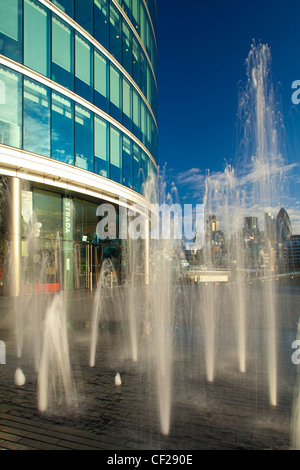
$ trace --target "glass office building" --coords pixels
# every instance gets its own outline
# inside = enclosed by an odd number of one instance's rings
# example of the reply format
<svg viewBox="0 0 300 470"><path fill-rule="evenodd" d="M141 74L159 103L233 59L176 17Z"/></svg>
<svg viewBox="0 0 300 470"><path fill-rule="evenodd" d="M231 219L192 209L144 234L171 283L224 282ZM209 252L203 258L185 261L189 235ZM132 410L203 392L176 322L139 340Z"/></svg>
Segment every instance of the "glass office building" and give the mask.
<svg viewBox="0 0 300 470"><path fill-rule="evenodd" d="M26 258L28 231L35 224L40 252L47 253L45 289L89 287L93 276L95 283L102 260L109 256L118 272L122 263L122 248L119 239L100 241L96 232L97 220L96 211L99 204L106 202L115 205L118 214L121 199L126 207L136 204L146 208L150 204L144 189L147 178L157 174L157 151L158 139L157 116L157 88L156 1L151 0L0 0L0 164L2 209L1 214L0 277L5 279L5 259L10 245L16 266ZM64 276L58 277L54 264L58 240L63 252ZM29 288L24 280L15 290Z"/></svg>

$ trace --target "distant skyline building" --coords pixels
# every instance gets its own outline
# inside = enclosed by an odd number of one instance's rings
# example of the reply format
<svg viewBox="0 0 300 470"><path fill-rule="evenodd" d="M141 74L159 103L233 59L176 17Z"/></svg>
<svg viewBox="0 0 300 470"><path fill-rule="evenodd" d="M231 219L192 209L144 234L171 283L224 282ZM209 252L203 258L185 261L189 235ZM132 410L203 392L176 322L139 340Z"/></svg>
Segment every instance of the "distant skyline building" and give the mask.
<svg viewBox="0 0 300 470"><path fill-rule="evenodd" d="M97 238L96 227L99 219L96 215L97 207L105 202L114 205L118 214L121 200L126 208L137 203L145 212L151 204L145 194L145 183L149 175L157 175L158 167L157 85L156 0L0 0L0 165L2 206L0 232L0 264L5 292L5 261L7 257L7 242L9 242L14 269L13 281L10 286L12 295L18 295L26 286L26 278L20 281L21 268L28 255L27 235L31 234L35 240L37 267L43 253L47 253L45 276L45 289L63 289L87 288L96 282L103 259L110 258L117 273L125 259L118 239L102 241ZM59 241L62 252L63 275L58 277L56 251ZM4 200L8 207L4 211Z"/></svg>

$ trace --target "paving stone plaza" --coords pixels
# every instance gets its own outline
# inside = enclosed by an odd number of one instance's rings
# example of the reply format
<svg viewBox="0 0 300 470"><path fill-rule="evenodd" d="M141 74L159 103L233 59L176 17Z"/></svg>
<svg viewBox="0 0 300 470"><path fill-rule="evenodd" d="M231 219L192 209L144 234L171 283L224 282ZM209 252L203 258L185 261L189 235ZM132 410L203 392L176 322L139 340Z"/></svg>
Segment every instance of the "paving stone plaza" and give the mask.
<svg viewBox="0 0 300 470"><path fill-rule="evenodd" d="M95 366L89 368L90 338L91 333L90 316L93 294L88 292L74 292L70 300L68 331L72 372L76 388L76 406L67 407L63 404L54 411L40 412L37 407L37 375L29 359L30 346L26 345L26 328L24 335L24 353L21 359L16 357L14 320L9 315L9 299L1 298L1 339L6 345L6 364L0 364L0 448L10 450L101 450L112 451L167 450L171 451L216 450L287 450L291 448L291 420L297 387L297 367L291 360L293 350L291 346L297 332L299 296L299 290L282 288L279 297L280 311L278 341L278 404L274 407L269 404L266 373L263 364L262 352L252 353L248 360L247 372L242 375L229 357L219 353L214 383L207 383L202 365L202 357L191 359L191 349L186 354L181 346L181 355L174 354L173 366L171 424L169 435L165 436L161 433L157 407L155 382L150 367L143 361L133 362L129 357L121 332L121 326L117 322L105 323L100 327ZM14 374L17 367L21 367L26 377L26 383L19 387L14 384ZM115 375L119 372L123 383L119 386L115 386Z"/></svg>

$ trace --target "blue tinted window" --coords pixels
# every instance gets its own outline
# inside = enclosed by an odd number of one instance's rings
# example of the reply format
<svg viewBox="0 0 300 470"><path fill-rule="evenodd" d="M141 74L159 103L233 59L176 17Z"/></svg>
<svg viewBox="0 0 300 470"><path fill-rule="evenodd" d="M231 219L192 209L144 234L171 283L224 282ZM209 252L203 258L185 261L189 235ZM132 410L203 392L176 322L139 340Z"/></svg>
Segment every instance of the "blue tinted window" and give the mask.
<svg viewBox="0 0 300 470"><path fill-rule="evenodd" d="M132 76L137 85L140 86L141 75L140 74L140 47L138 42L133 36L132 49L132 62L133 60L132 67Z"/></svg>
<svg viewBox="0 0 300 470"><path fill-rule="evenodd" d="M134 179L134 190L140 193L141 189L141 158L140 151L139 147L134 144L133 145L133 151Z"/></svg>
<svg viewBox="0 0 300 470"><path fill-rule="evenodd" d="M123 136L123 149L122 153L123 165L123 184L132 189L133 189L133 167L132 148L132 144L131 140L124 135Z"/></svg>
<svg viewBox="0 0 300 470"><path fill-rule="evenodd" d="M91 112L85 108L75 104L75 165L81 168L89 171L93 171L93 131L93 116Z"/></svg>
<svg viewBox="0 0 300 470"><path fill-rule="evenodd" d="M107 112L109 111L109 61L101 54L95 49L94 56L94 87L95 91L94 96L94 102L96 106Z"/></svg>
<svg viewBox="0 0 300 470"><path fill-rule="evenodd" d="M53 16L52 19L52 79L64 86L72 90L74 89L73 60L73 30L64 22L55 16Z"/></svg>
<svg viewBox="0 0 300 470"><path fill-rule="evenodd" d="M141 52L140 59L140 66L141 64L140 71L141 75L140 80L140 88L145 97L146 96L147 90L147 61L145 56L143 52Z"/></svg>
<svg viewBox="0 0 300 470"><path fill-rule="evenodd" d="M49 76L50 68L50 37L49 10L41 6L41 4L33 0L25 0L24 5L24 64L30 68L46 76Z"/></svg>
<svg viewBox="0 0 300 470"><path fill-rule="evenodd" d="M133 106L132 110L133 116L133 131L134 135L138 138L140 137L140 101L139 96L135 90L133 90Z"/></svg>
<svg viewBox="0 0 300 470"><path fill-rule="evenodd" d="M109 17L108 13L109 7L109 0L94 0L94 16L95 14L94 23L94 33L95 39L107 49L109 49Z"/></svg>
<svg viewBox="0 0 300 470"><path fill-rule="evenodd" d="M57 6L68 15L73 18L74 18L74 0L52 0L55 5Z"/></svg>
<svg viewBox="0 0 300 470"><path fill-rule="evenodd" d="M121 22L121 16L115 7L111 3L110 8L110 51L113 56L117 59L117 61L121 63L122 59L122 44L121 39L122 35Z"/></svg>
<svg viewBox="0 0 300 470"><path fill-rule="evenodd" d="M5 67L0 67L0 143L18 148L22 148L22 76Z"/></svg>
<svg viewBox="0 0 300 470"><path fill-rule="evenodd" d="M110 112L111 116L120 122L122 121L122 79L121 75L117 69L111 65L110 68Z"/></svg>
<svg viewBox="0 0 300 470"><path fill-rule="evenodd" d="M146 135L147 131L146 122L146 107L144 103L145 102L141 102L141 139L143 144L145 145L146 143Z"/></svg>
<svg viewBox="0 0 300 470"><path fill-rule="evenodd" d="M127 72L131 75L132 75L132 33L130 29L123 20L122 33L122 62L123 66Z"/></svg>
<svg viewBox="0 0 300 470"><path fill-rule="evenodd" d="M145 185L147 180L148 174L148 159L147 155L143 152L141 152L141 191L144 196L145 194Z"/></svg>
<svg viewBox="0 0 300 470"><path fill-rule="evenodd" d="M95 153L95 173L99 174L105 177L109 177L109 127L108 123L97 116L95 116L94 131Z"/></svg>
<svg viewBox="0 0 300 470"><path fill-rule="evenodd" d="M131 20L131 11L132 7L131 0L122 0L122 7L124 11L130 20Z"/></svg>
<svg viewBox="0 0 300 470"><path fill-rule="evenodd" d="M75 0L75 19L77 23L78 23L87 31L92 35L93 35L93 0Z"/></svg>
<svg viewBox="0 0 300 470"><path fill-rule="evenodd" d="M140 21L139 10L140 0L132 0L132 23L134 26L137 32L139 33L139 27Z"/></svg>
<svg viewBox="0 0 300 470"><path fill-rule="evenodd" d="M52 157L57 160L70 164L74 164L74 102L57 93L53 92L52 95L52 130L51 137L52 135L51 149Z"/></svg>
<svg viewBox="0 0 300 470"><path fill-rule="evenodd" d="M50 157L50 94L49 89L34 81L24 79L24 149L32 152Z"/></svg>
<svg viewBox="0 0 300 470"><path fill-rule="evenodd" d="M110 129L110 178L117 182L122 183L122 168L121 149L122 139L121 132L115 128L111 126Z"/></svg>
<svg viewBox="0 0 300 470"><path fill-rule="evenodd" d="M122 108L123 112L123 124L127 129L131 130L132 126L132 91L131 86L128 81L124 78L123 79L123 104Z"/></svg>
<svg viewBox="0 0 300 470"><path fill-rule="evenodd" d="M0 53L18 62L22 62L22 4L21 0L0 0Z"/></svg>
<svg viewBox="0 0 300 470"><path fill-rule="evenodd" d="M92 55L93 53L93 49L90 43L84 39L80 34L76 34L75 39L75 92L87 100L92 101L93 97L93 75L92 71L93 61Z"/></svg>

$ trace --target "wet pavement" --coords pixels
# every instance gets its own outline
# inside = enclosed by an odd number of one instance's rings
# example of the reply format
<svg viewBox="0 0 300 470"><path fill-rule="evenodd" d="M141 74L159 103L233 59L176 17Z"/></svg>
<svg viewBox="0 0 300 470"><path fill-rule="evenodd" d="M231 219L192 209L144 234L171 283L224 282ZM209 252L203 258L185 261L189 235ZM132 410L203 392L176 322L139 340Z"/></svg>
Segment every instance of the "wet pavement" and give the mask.
<svg viewBox="0 0 300 470"><path fill-rule="evenodd" d="M287 450L291 448L291 425L294 395L299 393L296 388L297 368L291 361L292 350L291 345L296 336L298 294L283 293L280 297L284 314L280 327L278 361L278 406L269 405L268 381L263 354L263 349L252 351L247 358L247 369L245 373L239 373L235 354L218 349L214 382L209 383L206 379L203 357L196 348L185 342L179 333L174 345L171 418L170 431L168 435L161 434L156 387L151 360L146 359L147 331L142 331L139 339L141 359L136 362L131 360L129 343L122 333L123 325L106 317L100 326L94 367L89 366L91 335L91 315L93 294L86 292L76 292L69 297L68 334L72 375L77 397L69 407L64 402L43 413L37 408L37 375L30 354L33 346L30 342L28 331L24 330L24 351L21 359L16 357L16 332L8 298L2 298L0 304L0 339L6 344L6 364L0 364L0 450L104 450L114 456L116 452L145 450L184 453L201 450ZM19 387L14 384L14 374L17 367L21 367L26 377L26 383ZM123 383L119 386L115 386L115 375L119 372Z"/></svg>

